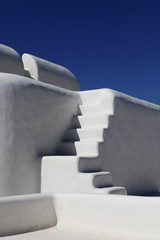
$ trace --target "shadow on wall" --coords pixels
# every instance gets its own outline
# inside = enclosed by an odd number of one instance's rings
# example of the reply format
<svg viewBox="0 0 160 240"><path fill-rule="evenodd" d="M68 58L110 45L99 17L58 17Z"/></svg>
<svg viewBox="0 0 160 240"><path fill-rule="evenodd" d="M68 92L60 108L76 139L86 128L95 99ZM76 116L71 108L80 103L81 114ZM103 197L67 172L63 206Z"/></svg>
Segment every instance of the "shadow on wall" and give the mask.
<svg viewBox="0 0 160 240"><path fill-rule="evenodd" d="M1 148L0 157L1 161L0 174L0 196L7 196L12 195L36 193L40 191L41 164L40 155L47 155L53 153L55 149L71 120L73 115L77 113L77 109L79 102L79 97L78 93L73 92L36 81L31 80L17 75L5 74L0 73L0 100L2 104L0 106L0 112L1 116L0 121L0 150Z"/></svg>
<svg viewBox="0 0 160 240"><path fill-rule="evenodd" d="M102 165L102 170L111 172L113 179L113 184L122 186L126 188L129 195L147 195L153 194L159 191L160 187L160 149L159 145L160 139L160 113L158 110L150 109L140 105L129 102L119 98L115 98L115 111L114 116L110 117L109 128L104 134L105 142L100 145L100 157Z"/></svg>

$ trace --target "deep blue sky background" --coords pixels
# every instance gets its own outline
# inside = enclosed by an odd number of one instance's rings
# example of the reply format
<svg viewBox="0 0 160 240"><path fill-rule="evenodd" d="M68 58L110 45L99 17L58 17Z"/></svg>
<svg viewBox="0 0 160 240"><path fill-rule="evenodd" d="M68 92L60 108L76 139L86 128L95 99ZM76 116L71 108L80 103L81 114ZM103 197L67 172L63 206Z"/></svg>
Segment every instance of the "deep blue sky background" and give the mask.
<svg viewBox="0 0 160 240"><path fill-rule="evenodd" d="M0 22L0 43L13 47L21 55L26 52L64 66L71 70L77 77L81 84L81 90L103 88L109 88L123 92L136 97L160 104L160 0L128 0L82 1L60 1L48 0L44 1L28 0L29 1L17 0L7 0L1 1Z"/></svg>

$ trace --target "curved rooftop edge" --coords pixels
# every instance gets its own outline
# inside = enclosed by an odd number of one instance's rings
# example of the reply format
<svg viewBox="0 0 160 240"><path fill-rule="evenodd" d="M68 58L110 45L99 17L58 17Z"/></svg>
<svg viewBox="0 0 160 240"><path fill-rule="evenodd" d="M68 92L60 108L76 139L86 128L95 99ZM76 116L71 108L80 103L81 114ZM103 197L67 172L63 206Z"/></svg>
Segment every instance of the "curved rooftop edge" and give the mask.
<svg viewBox="0 0 160 240"><path fill-rule="evenodd" d="M26 86L30 86L32 85L36 87L37 85L37 88L40 87L47 89L50 89L65 95L75 96L75 97L79 96L78 92L63 88L59 87L55 85L47 84L44 82L36 81L32 81L34 80L28 77L19 75L12 73L8 73L0 72L0 84L3 85L12 85ZM19 90L20 92L20 89Z"/></svg>
<svg viewBox="0 0 160 240"><path fill-rule="evenodd" d="M75 91L79 91L80 89L80 85L76 77L66 68L57 64L53 63L50 62L37 57L29 54L23 54L22 58L24 66L25 71L28 76L36 80L38 80L46 83L64 88Z"/></svg>
<svg viewBox="0 0 160 240"><path fill-rule="evenodd" d="M2 44L0 44L0 72L10 73L15 74L22 75L23 77L24 73L24 69L22 60L20 56L13 48L6 46Z"/></svg>

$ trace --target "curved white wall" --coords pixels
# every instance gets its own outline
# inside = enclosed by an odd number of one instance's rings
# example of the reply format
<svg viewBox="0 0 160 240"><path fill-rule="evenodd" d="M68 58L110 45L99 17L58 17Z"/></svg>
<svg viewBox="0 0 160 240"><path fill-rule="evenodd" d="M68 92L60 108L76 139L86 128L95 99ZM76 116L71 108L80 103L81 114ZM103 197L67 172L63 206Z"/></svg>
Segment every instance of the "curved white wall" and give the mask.
<svg viewBox="0 0 160 240"><path fill-rule="evenodd" d="M0 72L11 73L21 75L23 76L24 74L24 69L21 57L20 56L15 50L10 47L0 44Z"/></svg>
<svg viewBox="0 0 160 240"><path fill-rule="evenodd" d="M40 192L41 178L41 157L45 155L49 155L54 153L56 147L68 126L73 115L77 113L78 103L80 102L78 93L56 87L16 75L0 73L0 123L0 160L0 196L4 196L20 194L24 194Z"/></svg>

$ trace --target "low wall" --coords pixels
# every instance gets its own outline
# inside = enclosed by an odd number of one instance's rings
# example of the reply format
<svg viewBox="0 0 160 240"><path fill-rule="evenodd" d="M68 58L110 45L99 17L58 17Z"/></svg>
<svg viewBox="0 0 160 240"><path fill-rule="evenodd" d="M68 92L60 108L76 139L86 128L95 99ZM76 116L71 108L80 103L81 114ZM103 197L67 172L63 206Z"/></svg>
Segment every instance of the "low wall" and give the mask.
<svg viewBox="0 0 160 240"><path fill-rule="evenodd" d="M57 219L54 207L53 202L52 196L43 194L44 195L37 194L33 195L28 195L9 197L0 198L0 236L5 236L24 233L43 229L53 227L57 224Z"/></svg>
<svg viewBox="0 0 160 240"><path fill-rule="evenodd" d="M40 192L41 180L41 157L45 155L53 155L56 147L64 133L64 132L69 125L72 118L77 112L79 101L79 94L71 91L63 89L16 75L0 73L0 134L0 196L6 196L10 195L34 193Z"/></svg>
<svg viewBox="0 0 160 240"><path fill-rule="evenodd" d="M80 92L80 96L84 105L92 107L92 113L95 117L100 115L109 114L109 125L107 129L104 129L103 141L99 145L99 155L98 160L101 166L101 170L111 172L114 186L124 186L127 190L128 194L138 195L153 194L160 191L160 149L159 145L160 139L160 106L146 102L118 92L108 89L97 90Z"/></svg>
<svg viewBox="0 0 160 240"><path fill-rule="evenodd" d="M136 99L126 95L113 91L112 93L114 97L114 115L110 117L109 128L105 131L104 138L105 142L100 145L100 157L102 165L102 170L112 172L113 184L125 187L127 190L128 194L139 195L151 194L160 190L160 149L159 145L160 141L160 106L155 105L141 100Z"/></svg>
<svg viewBox="0 0 160 240"><path fill-rule="evenodd" d="M80 231L93 234L97 234L97 239L104 237L104 239L133 239L158 240L160 235L160 231L159 224L160 218L159 197L142 197L110 195L82 194L54 194L53 196L54 200L54 204L56 211L58 222L57 226L60 230L67 229L71 231Z"/></svg>
<svg viewBox="0 0 160 240"><path fill-rule="evenodd" d="M79 232L88 234L92 237L93 235L100 239L133 239L158 240L160 233L159 223L160 219L159 197L143 197L110 195L86 194L75 194L71 193L67 194L55 193L57 194L39 194L5 197L0 199L0 236L5 236L40 230L56 226L55 231L50 232L50 237L56 237L56 231L61 232Z"/></svg>

